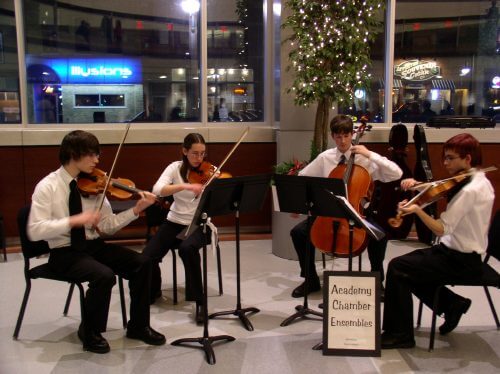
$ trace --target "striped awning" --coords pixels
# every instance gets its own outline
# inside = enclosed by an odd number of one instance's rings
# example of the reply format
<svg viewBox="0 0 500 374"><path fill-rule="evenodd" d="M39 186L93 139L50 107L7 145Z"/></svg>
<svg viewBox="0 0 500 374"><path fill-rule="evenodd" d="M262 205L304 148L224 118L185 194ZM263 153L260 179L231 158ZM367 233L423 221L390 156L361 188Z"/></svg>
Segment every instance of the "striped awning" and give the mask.
<svg viewBox="0 0 500 374"><path fill-rule="evenodd" d="M437 80L433 80L431 81L433 90L434 89L449 90L456 90L455 85L453 80L439 79Z"/></svg>
<svg viewBox="0 0 500 374"><path fill-rule="evenodd" d="M393 88L398 89L403 87L403 84L401 79L394 79L393 82ZM381 78L380 77L379 82L380 88L384 88L385 87L385 83L383 79Z"/></svg>

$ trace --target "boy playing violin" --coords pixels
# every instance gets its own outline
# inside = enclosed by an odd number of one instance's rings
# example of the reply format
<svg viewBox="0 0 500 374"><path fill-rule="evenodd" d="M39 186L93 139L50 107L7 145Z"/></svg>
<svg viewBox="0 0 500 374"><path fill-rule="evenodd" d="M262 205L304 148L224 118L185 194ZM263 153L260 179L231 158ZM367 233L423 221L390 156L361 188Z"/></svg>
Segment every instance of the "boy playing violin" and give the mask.
<svg viewBox="0 0 500 374"><path fill-rule="evenodd" d="M129 249L104 242L99 236L99 232L111 234L122 228L138 217L139 213L155 202L155 195L148 192L140 192L141 197L133 208L115 215L112 211L109 203L105 197L101 210L97 211L102 195L96 195L83 198L79 193L76 182L80 172L91 174L99 161L99 142L93 134L79 130L67 133L61 144L59 156L61 167L43 178L36 186L33 194L27 230L29 238L34 241L46 240L51 250L48 263L53 270L78 282L90 282L85 297L85 314L78 330L78 336L82 342L84 350L99 353L107 353L110 349L108 342L101 334L106 328L112 288L116 282L116 273L129 280L131 304L126 336L153 345L165 345L165 337L150 327L149 295L151 274L151 263L149 258Z"/></svg>
<svg viewBox="0 0 500 374"><path fill-rule="evenodd" d="M402 175L402 171L397 164L361 145L353 145L353 122L349 116L340 114L334 117L330 123L331 136L337 146L327 150L318 155L312 162L299 172L299 176L310 176L327 178L332 170L342 163L346 163L353 153L354 157L354 163L366 169L373 180L379 180L383 182L388 182L400 179ZM302 278L308 273L308 293L318 291L321 287L319 278L316 271L314 252L308 258L310 262L306 263L307 241L310 241L310 234L307 229L307 221L305 220L295 226L290 233L300 264ZM383 263L385 252L386 239L379 242L371 239L368 246L368 252L372 271L379 271L383 281ZM293 290L292 297L296 298L305 296L305 281ZM311 242L309 248L315 248Z"/></svg>
<svg viewBox="0 0 500 374"><path fill-rule="evenodd" d="M440 239L440 243L429 248L417 250L394 259L389 264L387 274L383 320L382 349L415 347L413 327L413 316L412 293L431 308L435 292L439 284L452 284L456 281L476 278L481 270L481 255L485 253L487 246L487 235L494 198L493 187L482 171L476 171L470 179L448 194L448 204L446 209L437 220L430 216L419 206L415 204L406 205L407 201L400 202L399 208L403 214L416 214L429 229ZM444 166L451 176L464 172L468 172L481 165L482 158L480 144L472 135L464 133L451 138L443 144L442 158ZM442 335L449 333L457 326L462 315L468 311L472 300L459 296L444 286L439 297L438 314L444 314L445 322L438 328ZM406 179L401 182L402 189L407 189L418 183L413 179Z"/></svg>

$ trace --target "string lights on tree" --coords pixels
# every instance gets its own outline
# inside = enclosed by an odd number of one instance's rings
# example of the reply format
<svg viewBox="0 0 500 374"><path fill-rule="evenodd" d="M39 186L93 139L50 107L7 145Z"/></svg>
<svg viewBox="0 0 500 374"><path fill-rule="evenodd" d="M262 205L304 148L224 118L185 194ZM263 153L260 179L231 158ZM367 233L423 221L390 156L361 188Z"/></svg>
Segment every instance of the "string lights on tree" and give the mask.
<svg viewBox="0 0 500 374"><path fill-rule="evenodd" d="M353 102L355 90L368 88L371 76L368 70L371 62L369 43L373 41L377 32L382 31L381 13L385 4L385 0L287 0L286 5L291 14L285 19L283 27L292 31L287 41L291 47L288 70L293 70L295 74L292 86L286 91L294 93L296 105L307 106L314 103L318 104L316 114L313 144L313 154L327 149L329 133L328 124L330 109L334 109L335 105L345 105Z"/></svg>

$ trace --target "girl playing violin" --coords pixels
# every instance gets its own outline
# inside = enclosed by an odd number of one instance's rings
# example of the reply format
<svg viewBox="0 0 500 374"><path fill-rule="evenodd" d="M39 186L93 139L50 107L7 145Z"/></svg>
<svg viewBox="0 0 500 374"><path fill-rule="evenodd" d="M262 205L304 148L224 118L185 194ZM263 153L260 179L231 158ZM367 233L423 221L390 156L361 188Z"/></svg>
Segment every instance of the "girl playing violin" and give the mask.
<svg viewBox="0 0 500 374"><path fill-rule="evenodd" d="M461 184L461 189L455 191L452 197L448 196L449 200L446 210L437 218L430 217L418 204L408 204L404 201L398 205L403 214L415 213L422 221L439 238L440 243L429 248L417 250L394 259L390 262L387 273L383 322L382 348L410 348L414 346L412 293L432 308L435 291L439 284L452 284L456 281L476 278L481 270L481 255L485 253L487 245L487 233L494 200L494 189L482 170L473 173L468 183ZM472 135L464 133L450 138L443 146L442 159L444 167L451 176L470 171L481 164L481 148L479 143ZM438 314L444 314L445 321L439 328L441 335L449 333L457 326L462 315L467 312L471 304L471 300L458 295L443 287L439 299ZM406 179L401 182L402 189L408 189L418 183L413 179Z"/></svg>
<svg viewBox="0 0 500 374"><path fill-rule="evenodd" d="M116 282L116 273L129 280L130 296L130 317L126 334L128 338L141 340L148 344L157 345L165 344L165 337L150 327L149 298L151 265L148 258L130 249L107 243L100 239L99 232L111 234L122 228L138 217L139 213L155 202L155 196L148 192L139 192L140 198L134 207L114 215L106 198L101 210L96 210L101 195L82 197L78 192L76 180L81 172L91 174L99 162L99 142L93 134L79 130L67 133L61 144L59 156L61 164L60 168L46 176L38 183L32 196L32 201L27 230L30 239L34 241L46 240L51 250L48 262L50 267L56 272L78 282L90 282L85 297L85 323L81 323L78 333L84 349L96 353L107 353L111 348L102 334L106 329L112 287Z"/></svg>
<svg viewBox="0 0 500 374"><path fill-rule="evenodd" d="M174 201L171 206L167 218L154 236L147 244L143 253L152 259L153 265L151 288L151 303L161 296L161 273L159 264L168 251L178 247L179 254L183 261L185 270L186 292L186 300L196 302L196 322L202 323L201 307L203 303L203 290L202 286L201 261L199 251L203 244L203 233L200 227L185 240L179 240L176 236L190 224L199 202L195 197L201 194L203 186L201 183L189 183L189 174L196 173L202 164L206 155L206 145L203 136L197 133L190 133L184 139L182 146L182 160L173 162L166 167L153 188L153 193L163 196L173 196ZM210 232L207 232L206 243L210 243Z"/></svg>

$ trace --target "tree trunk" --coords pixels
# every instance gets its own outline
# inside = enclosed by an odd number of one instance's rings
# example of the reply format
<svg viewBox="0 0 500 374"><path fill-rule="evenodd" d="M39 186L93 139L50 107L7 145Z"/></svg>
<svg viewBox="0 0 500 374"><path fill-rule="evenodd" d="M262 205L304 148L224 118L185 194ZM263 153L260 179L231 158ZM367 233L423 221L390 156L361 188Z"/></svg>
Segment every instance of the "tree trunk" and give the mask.
<svg viewBox="0 0 500 374"><path fill-rule="evenodd" d="M328 119L329 121L330 100L326 98L322 98L318 103L315 120L315 127L314 132L313 145L317 151L321 152L325 151L328 147L329 133L329 126Z"/></svg>

